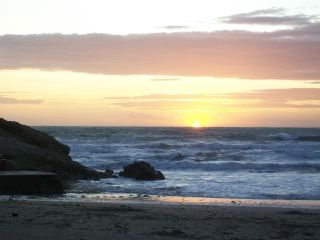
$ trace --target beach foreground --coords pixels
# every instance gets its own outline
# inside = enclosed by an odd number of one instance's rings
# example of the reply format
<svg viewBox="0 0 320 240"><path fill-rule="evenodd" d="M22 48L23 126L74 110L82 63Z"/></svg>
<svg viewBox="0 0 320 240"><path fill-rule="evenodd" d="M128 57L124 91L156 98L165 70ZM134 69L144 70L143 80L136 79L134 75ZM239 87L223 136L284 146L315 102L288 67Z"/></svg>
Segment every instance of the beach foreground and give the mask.
<svg viewBox="0 0 320 240"><path fill-rule="evenodd" d="M124 203L63 202L49 201L45 202L29 201L0 201L0 232L1 240L44 239L48 240L53 239L97 239L208 239L231 239L235 240L266 239L320 239L320 209L304 209L264 207L226 206L194 205L154 204Z"/></svg>

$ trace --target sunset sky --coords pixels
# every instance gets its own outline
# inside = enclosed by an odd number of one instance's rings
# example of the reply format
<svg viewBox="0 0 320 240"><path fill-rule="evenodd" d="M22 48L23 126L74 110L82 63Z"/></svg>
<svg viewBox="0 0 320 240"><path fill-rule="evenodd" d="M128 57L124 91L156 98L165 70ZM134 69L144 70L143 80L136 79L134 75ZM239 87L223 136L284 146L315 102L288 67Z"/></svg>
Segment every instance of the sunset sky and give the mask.
<svg viewBox="0 0 320 240"><path fill-rule="evenodd" d="M133 126L191 126L198 122L203 126L239 126L320 127L320 0L271 0L267 1L253 0L232 1L192 0L107 0L0 0L0 117L33 125Z"/></svg>

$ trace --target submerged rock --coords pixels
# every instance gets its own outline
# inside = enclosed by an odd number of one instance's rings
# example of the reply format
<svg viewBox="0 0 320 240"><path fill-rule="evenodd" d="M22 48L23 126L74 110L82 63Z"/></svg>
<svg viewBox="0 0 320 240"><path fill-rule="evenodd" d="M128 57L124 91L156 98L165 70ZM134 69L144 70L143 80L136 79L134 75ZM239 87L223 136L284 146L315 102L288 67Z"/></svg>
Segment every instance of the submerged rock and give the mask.
<svg viewBox="0 0 320 240"><path fill-rule="evenodd" d="M116 176L114 172L112 169L105 169L105 171L104 171L108 178L117 178L117 174Z"/></svg>
<svg viewBox="0 0 320 240"><path fill-rule="evenodd" d="M56 173L61 179L66 180L91 179L98 179L107 177L107 174L90 169L77 162L73 161L69 155L69 147L60 143L52 137L47 134L16 122L7 121L1 118L0 119L0 156L5 159L5 166L3 170L10 170L19 171L23 170L32 171L39 171Z"/></svg>
<svg viewBox="0 0 320 240"><path fill-rule="evenodd" d="M110 175L110 176L114 174L114 171L111 169L105 169L105 173L108 175Z"/></svg>
<svg viewBox="0 0 320 240"><path fill-rule="evenodd" d="M186 158L185 157L185 156L180 153L179 153L175 155L174 155L172 159L172 160L176 161L180 161Z"/></svg>
<svg viewBox="0 0 320 240"><path fill-rule="evenodd" d="M159 171L155 170L149 163L142 161L138 161L140 162L135 162L124 167L122 172L119 173L120 176L122 176L136 179L137 180L161 180L165 179L164 175Z"/></svg>

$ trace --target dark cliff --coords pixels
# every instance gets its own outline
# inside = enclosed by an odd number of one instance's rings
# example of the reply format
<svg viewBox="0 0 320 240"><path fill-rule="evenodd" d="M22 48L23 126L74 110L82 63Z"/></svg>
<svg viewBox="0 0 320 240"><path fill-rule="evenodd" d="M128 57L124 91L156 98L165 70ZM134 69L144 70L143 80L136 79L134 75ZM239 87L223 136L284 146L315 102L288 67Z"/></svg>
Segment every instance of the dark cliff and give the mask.
<svg viewBox="0 0 320 240"><path fill-rule="evenodd" d="M16 122L8 121L4 119L0 118L0 159L4 159L6 170L21 170L42 171L55 173L63 179L66 180L93 179L98 179L108 177L107 174L90 169L77 162L73 161L69 155L69 147L60 143L52 137L47 134Z"/></svg>

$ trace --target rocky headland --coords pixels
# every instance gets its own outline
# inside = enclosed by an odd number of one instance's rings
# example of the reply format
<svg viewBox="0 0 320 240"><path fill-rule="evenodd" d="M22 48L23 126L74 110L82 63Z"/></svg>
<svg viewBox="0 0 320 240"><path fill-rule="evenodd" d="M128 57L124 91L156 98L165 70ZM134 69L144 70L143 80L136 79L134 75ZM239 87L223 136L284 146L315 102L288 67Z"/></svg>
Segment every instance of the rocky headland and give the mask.
<svg viewBox="0 0 320 240"><path fill-rule="evenodd" d="M9 171L32 171L39 172L54 173L57 177L54 178L54 185L57 183L56 178L60 179L63 186L67 186L70 181L85 179L93 179L97 180L101 178L105 178L110 177L107 173L99 172L88 168L75 161L73 161L69 155L69 147L59 142L47 134L16 122L10 121L0 118L0 174ZM43 187L39 193L45 192ZM0 183L0 193L3 192ZM38 193L34 190L29 193ZM6 176L0 181L5 181ZM50 188L50 184L48 182L48 188ZM10 179L13 179L18 179L18 177ZM16 191L13 188L13 193ZM53 191L47 191L51 193ZM17 184L12 185L17 186Z"/></svg>

